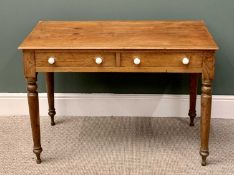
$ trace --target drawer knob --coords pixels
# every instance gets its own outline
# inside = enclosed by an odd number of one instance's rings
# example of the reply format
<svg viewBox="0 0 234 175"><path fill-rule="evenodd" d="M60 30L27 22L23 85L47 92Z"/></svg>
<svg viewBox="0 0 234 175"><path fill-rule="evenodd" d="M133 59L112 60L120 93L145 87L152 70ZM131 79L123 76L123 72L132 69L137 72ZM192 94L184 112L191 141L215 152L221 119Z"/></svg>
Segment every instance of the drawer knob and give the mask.
<svg viewBox="0 0 234 175"><path fill-rule="evenodd" d="M100 64L104 61L103 60L101 57L96 57L96 61L95 59L96 64Z"/></svg>
<svg viewBox="0 0 234 175"><path fill-rule="evenodd" d="M135 58L134 60L134 64L139 65L141 62L140 58Z"/></svg>
<svg viewBox="0 0 234 175"><path fill-rule="evenodd" d="M182 62L184 65L188 65L190 61L189 58L185 57L186 58L183 58Z"/></svg>
<svg viewBox="0 0 234 175"><path fill-rule="evenodd" d="M52 65L55 63L55 58L54 57L50 57L48 60L48 63Z"/></svg>

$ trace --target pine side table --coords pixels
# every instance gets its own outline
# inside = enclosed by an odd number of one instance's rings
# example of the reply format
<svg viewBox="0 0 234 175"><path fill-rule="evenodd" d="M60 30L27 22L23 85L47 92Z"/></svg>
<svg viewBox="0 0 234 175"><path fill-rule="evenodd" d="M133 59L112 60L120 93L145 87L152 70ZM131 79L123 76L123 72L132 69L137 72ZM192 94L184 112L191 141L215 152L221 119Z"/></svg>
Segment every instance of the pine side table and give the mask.
<svg viewBox="0 0 234 175"><path fill-rule="evenodd" d="M190 126L194 125L193 120L196 115L195 107L196 103L197 79L197 75L201 74L202 80L200 132L201 141L200 154L202 158L202 165L206 165L206 159L209 154L208 145L211 114L212 92L212 80L214 79L215 59L215 53L218 47L212 37L203 21L40 21L19 47L23 52L24 73L27 83L28 101L34 147L33 151L36 155L37 159L37 163L41 163L40 155L42 151L40 135L39 107L37 87L37 72L45 72L46 76L49 111L51 118L51 124L54 125L54 117L55 113L54 102L54 72L130 72L135 73L139 72L164 73L190 73L190 108L189 112L190 120Z"/></svg>

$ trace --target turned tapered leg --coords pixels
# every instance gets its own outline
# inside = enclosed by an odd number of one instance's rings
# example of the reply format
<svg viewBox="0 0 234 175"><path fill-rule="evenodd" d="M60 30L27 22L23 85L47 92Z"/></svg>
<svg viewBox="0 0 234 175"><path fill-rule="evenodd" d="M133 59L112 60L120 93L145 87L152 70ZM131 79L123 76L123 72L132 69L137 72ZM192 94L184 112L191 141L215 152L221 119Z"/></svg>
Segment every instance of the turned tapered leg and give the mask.
<svg viewBox="0 0 234 175"><path fill-rule="evenodd" d="M40 133L40 128L39 109L39 105L37 88L37 84L36 83L37 79L36 77L34 78L27 78L27 83L28 101L29 109L31 124L33 141L34 145L33 147L33 151L36 155L37 159L36 161L39 165L41 162L41 160L40 155L42 151Z"/></svg>
<svg viewBox="0 0 234 175"><path fill-rule="evenodd" d="M198 74L194 73L193 73L188 76L190 76L189 79L189 86L190 102L190 106L188 115L190 116L190 126L194 126L194 119L196 116L196 102L197 94L198 78Z"/></svg>
<svg viewBox="0 0 234 175"><path fill-rule="evenodd" d="M209 80L203 80L202 82L202 86L201 105L201 143L200 154L202 157L202 165L205 166L206 164L206 158L208 157L209 153L208 145L209 135L210 126L211 112L212 95L212 90L211 86L212 82Z"/></svg>
<svg viewBox="0 0 234 175"><path fill-rule="evenodd" d="M200 154L202 157L202 165L205 166L206 164L206 160L209 154L209 146L208 148L209 141L210 123L211 119L211 115L212 95L212 82L214 78L214 69L215 61L214 54L213 52L209 52L211 53L204 54L203 62L202 75L202 85L201 104L201 112L200 127L201 141Z"/></svg>
<svg viewBox="0 0 234 175"><path fill-rule="evenodd" d="M46 81L47 93L48 101L49 109L48 114L51 118L51 123L52 127L54 124L55 126L54 117L56 113L54 106L54 73L50 72L46 73L45 72L46 77Z"/></svg>

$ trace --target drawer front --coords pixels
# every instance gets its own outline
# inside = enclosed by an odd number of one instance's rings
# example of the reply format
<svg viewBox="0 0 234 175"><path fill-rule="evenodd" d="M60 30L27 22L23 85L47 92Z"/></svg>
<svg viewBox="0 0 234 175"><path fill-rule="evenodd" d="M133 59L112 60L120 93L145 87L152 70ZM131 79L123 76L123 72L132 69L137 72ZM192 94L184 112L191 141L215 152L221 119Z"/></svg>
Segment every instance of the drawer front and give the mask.
<svg viewBox="0 0 234 175"><path fill-rule="evenodd" d="M202 67L202 57L200 54L194 53L152 53L148 52L144 53L140 52L133 52L131 53L121 53L121 66L124 67L180 67L187 68L185 67L192 68L198 68ZM186 59L190 61L188 63L183 59ZM137 60L134 64L134 59L138 59L138 63Z"/></svg>
<svg viewBox="0 0 234 175"><path fill-rule="evenodd" d="M61 52L50 53L44 52L39 52L35 54L36 62L36 67L114 67L116 63L115 59L116 55L115 53L103 52L94 52L87 53L75 52L69 52L65 53ZM50 57L51 58L53 59L49 61ZM100 60L101 58L101 62L100 64Z"/></svg>

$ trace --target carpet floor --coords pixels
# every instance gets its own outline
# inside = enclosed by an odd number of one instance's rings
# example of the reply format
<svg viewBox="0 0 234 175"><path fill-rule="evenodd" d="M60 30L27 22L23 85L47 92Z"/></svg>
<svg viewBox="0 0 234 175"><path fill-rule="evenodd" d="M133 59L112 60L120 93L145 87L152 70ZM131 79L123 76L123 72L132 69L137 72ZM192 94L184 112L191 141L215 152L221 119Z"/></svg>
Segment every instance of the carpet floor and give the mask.
<svg viewBox="0 0 234 175"><path fill-rule="evenodd" d="M38 166L35 161L35 157L32 151L31 129L28 117L0 117L0 175L11 174L24 175L28 174L32 175L37 174L43 175L64 174L91 175L165 175L169 174L176 175L191 174L234 175L234 120L212 119L210 138L210 155L208 158L208 164L205 168L201 166L201 159L199 153L200 142L199 137L199 118L196 118L195 127L188 127L188 119L184 118L162 118L118 117L56 117L56 125L51 128L49 117L41 117L41 125L42 145L43 149L42 156L42 163Z"/></svg>

